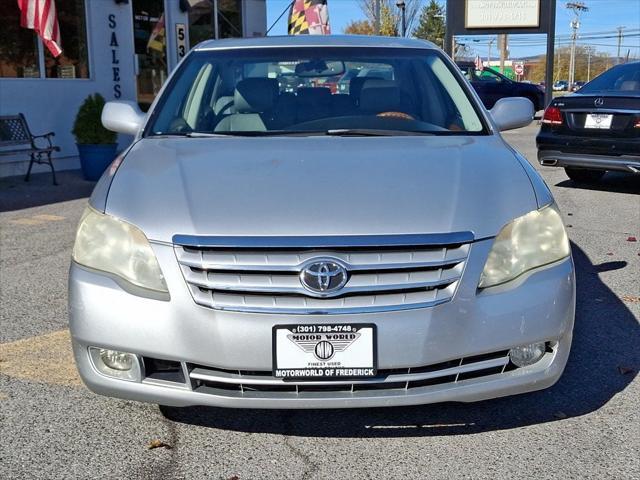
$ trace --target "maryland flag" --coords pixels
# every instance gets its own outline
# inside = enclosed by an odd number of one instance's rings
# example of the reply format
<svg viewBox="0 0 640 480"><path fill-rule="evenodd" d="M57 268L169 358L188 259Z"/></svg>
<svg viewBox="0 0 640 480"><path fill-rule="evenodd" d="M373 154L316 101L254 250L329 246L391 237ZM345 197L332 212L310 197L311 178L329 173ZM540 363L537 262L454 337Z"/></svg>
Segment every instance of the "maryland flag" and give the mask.
<svg viewBox="0 0 640 480"><path fill-rule="evenodd" d="M289 35L308 34L314 34L318 35L331 34L330 29L327 2L327 0L293 0L289 17L288 30Z"/></svg>

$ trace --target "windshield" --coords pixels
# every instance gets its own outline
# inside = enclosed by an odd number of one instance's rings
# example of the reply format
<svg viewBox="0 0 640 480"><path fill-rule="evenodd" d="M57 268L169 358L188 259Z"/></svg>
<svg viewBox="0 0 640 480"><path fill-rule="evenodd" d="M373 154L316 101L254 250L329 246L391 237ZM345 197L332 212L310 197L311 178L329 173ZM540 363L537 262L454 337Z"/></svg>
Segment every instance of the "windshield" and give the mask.
<svg viewBox="0 0 640 480"><path fill-rule="evenodd" d="M184 62L161 97L145 131L146 135L248 134L298 134L342 131L383 134L449 134L485 131L476 109L458 79L435 50L386 48L276 48L194 52Z"/></svg>
<svg viewBox="0 0 640 480"><path fill-rule="evenodd" d="M606 92L611 93L636 95L640 94L640 62L632 63L615 67L605 72L590 82L584 85L580 90L580 94L602 93Z"/></svg>

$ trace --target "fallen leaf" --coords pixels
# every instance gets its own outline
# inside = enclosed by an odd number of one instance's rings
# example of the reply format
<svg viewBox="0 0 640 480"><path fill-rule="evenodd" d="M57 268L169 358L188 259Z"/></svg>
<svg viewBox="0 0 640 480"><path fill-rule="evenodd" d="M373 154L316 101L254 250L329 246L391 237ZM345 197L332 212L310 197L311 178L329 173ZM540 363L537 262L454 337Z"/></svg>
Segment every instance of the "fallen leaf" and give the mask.
<svg viewBox="0 0 640 480"><path fill-rule="evenodd" d="M621 375L624 375L635 372L634 371L634 369L629 367L622 366L618 366L618 370Z"/></svg>
<svg viewBox="0 0 640 480"><path fill-rule="evenodd" d="M557 411L559 412L554 413L554 417L558 419L565 419L568 417L567 414L561 411Z"/></svg>
<svg viewBox="0 0 640 480"><path fill-rule="evenodd" d="M240 477L236 475L234 475L230 477L229 476L228 480L240 480Z"/></svg>
<svg viewBox="0 0 640 480"><path fill-rule="evenodd" d="M640 303L640 297L627 295L624 295L620 297L624 302L633 303Z"/></svg>
<svg viewBox="0 0 640 480"><path fill-rule="evenodd" d="M611 252L609 252L605 255L611 256L615 255Z"/></svg>
<svg viewBox="0 0 640 480"><path fill-rule="evenodd" d="M637 240L635 236L629 236L627 239L628 242L636 242Z"/></svg>
<svg viewBox="0 0 640 480"><path fill-rule="evenodd" d="M160 440L156 439L154 440L153 440L149 443L148 448L149 449L163 448L172 449L172 447L168 444Z"/></svg>

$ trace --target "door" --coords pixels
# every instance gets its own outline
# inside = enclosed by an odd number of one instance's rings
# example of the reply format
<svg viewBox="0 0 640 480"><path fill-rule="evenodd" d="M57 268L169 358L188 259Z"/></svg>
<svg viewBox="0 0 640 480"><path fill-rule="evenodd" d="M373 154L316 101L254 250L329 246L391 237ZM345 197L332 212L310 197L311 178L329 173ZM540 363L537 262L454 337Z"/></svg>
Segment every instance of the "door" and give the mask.
<svg viewBox="0 0 640 480"><path fill-rule="evenodd" d="M486 68L482 70L475 70L471 82L473 86L479 94L485 105L488 109L492 108L495 103L501 98L513 96L513 85L511 81L491 70Z"/></svg>
<svg viewBox="0 0 640 480"><path fill-rule="evenodd" d="M132 0L135 50L138 61L137 90L137 100L143 111L147 111L168 75L167 54L167 40L165 23L164 0Z"/></svg>

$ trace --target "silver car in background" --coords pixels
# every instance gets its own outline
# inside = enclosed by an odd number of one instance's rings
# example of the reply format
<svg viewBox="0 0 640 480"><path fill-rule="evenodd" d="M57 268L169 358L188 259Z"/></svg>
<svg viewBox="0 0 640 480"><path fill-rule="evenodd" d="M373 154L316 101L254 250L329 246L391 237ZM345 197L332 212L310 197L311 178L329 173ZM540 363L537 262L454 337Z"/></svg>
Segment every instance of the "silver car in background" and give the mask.
<svg viewBox="0 0 640 480"><path fill-rule="evenodd" d="M174 406L205 405L254 408L330 408L405 405L447 401L467 402L543 389L558 381L569 355L575 311L574 269L564 224L548 188L527 161L505 143L498 131L527 125L534 115L530 101L520 98L501 99L488 113L454 64L431 43L397 38L300 36L206 42L193 49L172 75L146 116L129 102L108 103L102 121L111 130L135 135L135 140L98 182L78 229L69 279L70 325L76 362L83 381L98 394ZM351 70L386 74L353 76L346 95L330 82Z"/></svg>

